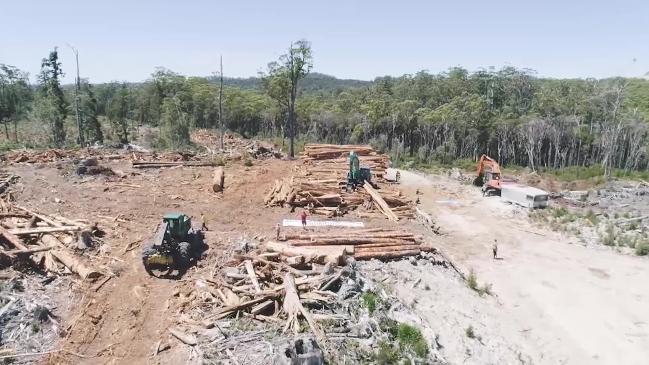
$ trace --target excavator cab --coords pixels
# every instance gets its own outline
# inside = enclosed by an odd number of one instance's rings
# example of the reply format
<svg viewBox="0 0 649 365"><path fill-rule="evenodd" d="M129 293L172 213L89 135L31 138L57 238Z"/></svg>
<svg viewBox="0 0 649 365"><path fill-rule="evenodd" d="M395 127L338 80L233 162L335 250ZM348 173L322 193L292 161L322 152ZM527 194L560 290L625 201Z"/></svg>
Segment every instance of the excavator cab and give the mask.
<svg viewBox="0 0 649 365"><path fill-rule="evenodd" d="M483 154L478 162L476 179L474 181L474 185L483 187L482 188L483 195L500 194L501 186L501 172L499 164L493 159Z"/></svg>
<svg viewBox="0 0 649 365"><path fill-rule="evenodd" d="M369 167L360 166L360 161L357 154L353 150L349 154L349 170L347 176L346 192L347 191L349 192L355 190L357 186L360 186L366 181L372 185L371 178L371 171Z"/></svg>

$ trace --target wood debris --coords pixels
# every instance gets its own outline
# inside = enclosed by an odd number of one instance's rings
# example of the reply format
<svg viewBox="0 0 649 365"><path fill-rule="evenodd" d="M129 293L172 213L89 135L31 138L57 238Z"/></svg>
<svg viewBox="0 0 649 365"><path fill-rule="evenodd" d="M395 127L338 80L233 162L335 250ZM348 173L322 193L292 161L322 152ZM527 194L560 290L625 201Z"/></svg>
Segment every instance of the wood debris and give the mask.
<svg viewBox="0 0 649 365"><path fill-rule="evenodd" d="M382 154L378 154L370 146L356 145L335 145L307 144L301 158L303 163L299 172L295 175L275 182L265 197L265 205L270 206L283 206L300 207L307 208L311 213L331 217L341 216L352 210L356 210L359 216L371 215L375 212L381 212L392 220L415 217L414 204L398 190L388 189L383 177L389 164L389 156ZM373 181L380 189L375 189L369 186L371 190L358 188L354 191L346 191L347 173L349 169L347 158L350 151L354 151L358 154L362 166L370 167Z"/></svg>
<svg viewBox="0 0 649 365"><path fill-rule="evenodd" d="M61 217L57 217L40 214L26 208L5 203L5 207L9 210L0 214L0 256L6 256L13 265L28 259L32 265L54 273L62 273L61 265L71 272L75 273L83 279L94 279L102 275L98 269L94 268L94 264L79 255L75 254L68 244L78 241L79 232L92 240L91 227L84 223Z"/></svg>

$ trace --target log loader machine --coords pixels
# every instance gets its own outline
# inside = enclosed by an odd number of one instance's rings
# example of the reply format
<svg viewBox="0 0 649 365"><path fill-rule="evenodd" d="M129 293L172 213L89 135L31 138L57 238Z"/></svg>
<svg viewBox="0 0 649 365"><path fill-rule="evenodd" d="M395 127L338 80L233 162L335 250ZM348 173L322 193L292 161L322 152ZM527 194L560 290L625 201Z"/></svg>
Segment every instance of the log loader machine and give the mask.
<svg viewBox="0 0 649 365"><path fill-rule="evenodd" d="M482 188L483 195L489 195L493 194L500 195L501 189L501 170L499 164L493 159L483 153L478 162L477 169L477 176L474 181L474 185L483 187Z"/></svg>
<svg viewBox="0 0 649 365"><path fill-rule="evenodd" d="M349 154L349 169L347 177L346 191L355 191L358 186L362 186L366 180L372 187L373 185L371 179L371 171L369 167L360 167L360 161L357 154L353 150Z"/></svg>
<svg viewBox="0 0 649 365"><path fill-rule="evenodd" d="M144 245L142 253L142 258L145 269L151 276L159 276L158 273L167 270L165 275L169 275L173 270L178 270L179 276L188 269L201 247L203 242L203 232L200 230L194 230L191 222L191 218L181 213L167 213L164 216L154 236Z"/></svg>

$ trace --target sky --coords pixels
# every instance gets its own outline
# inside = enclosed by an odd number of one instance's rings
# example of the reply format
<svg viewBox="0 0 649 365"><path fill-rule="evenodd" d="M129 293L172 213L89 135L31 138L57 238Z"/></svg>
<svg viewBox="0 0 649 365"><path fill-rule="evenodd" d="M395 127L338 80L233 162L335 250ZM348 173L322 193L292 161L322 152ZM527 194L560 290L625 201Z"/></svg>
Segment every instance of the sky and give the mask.
<svg viewBox="0 0 649 365"><path fill-rule="evenodd" d="M39 72L41 59L58 45L66 83L74 81L74 55L68 44L78 48L81 77L96 83L114 81L143 81L159 66L189 76L206 76L218 71L219 56L223 55L224 75L234 77L255 76L287 49L292 41L306 38L313 45L314 71L344 78L371 80L378 76L412 74L422 70L437 73L454 66L461 66L473 71L481 68L509 66L531 68L544 77L571 78L623 76L640 77L649 72L649 1L634 0L602 1L598 0L476 1L447 0L443 1L378 0L370 1L291 1L109 0L102 1L84 0L3 0L0 9L0 63L10 64L30 73L32 81Z"/></svg>

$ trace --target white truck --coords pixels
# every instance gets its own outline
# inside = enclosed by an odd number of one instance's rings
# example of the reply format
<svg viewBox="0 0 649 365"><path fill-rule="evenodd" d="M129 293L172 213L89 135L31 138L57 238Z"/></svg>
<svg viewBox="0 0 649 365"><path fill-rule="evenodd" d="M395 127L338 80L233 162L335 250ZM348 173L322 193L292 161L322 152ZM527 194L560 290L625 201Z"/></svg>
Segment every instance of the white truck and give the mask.
<svg viewBox="0 0 649 365"><path fill-rule="evenodd" d="M505 201L523 206L531 209L538 208L544 208L548 206L549 196L547 192L540 189L524 185L513 183L501 183L501 198Z"/></svg>

